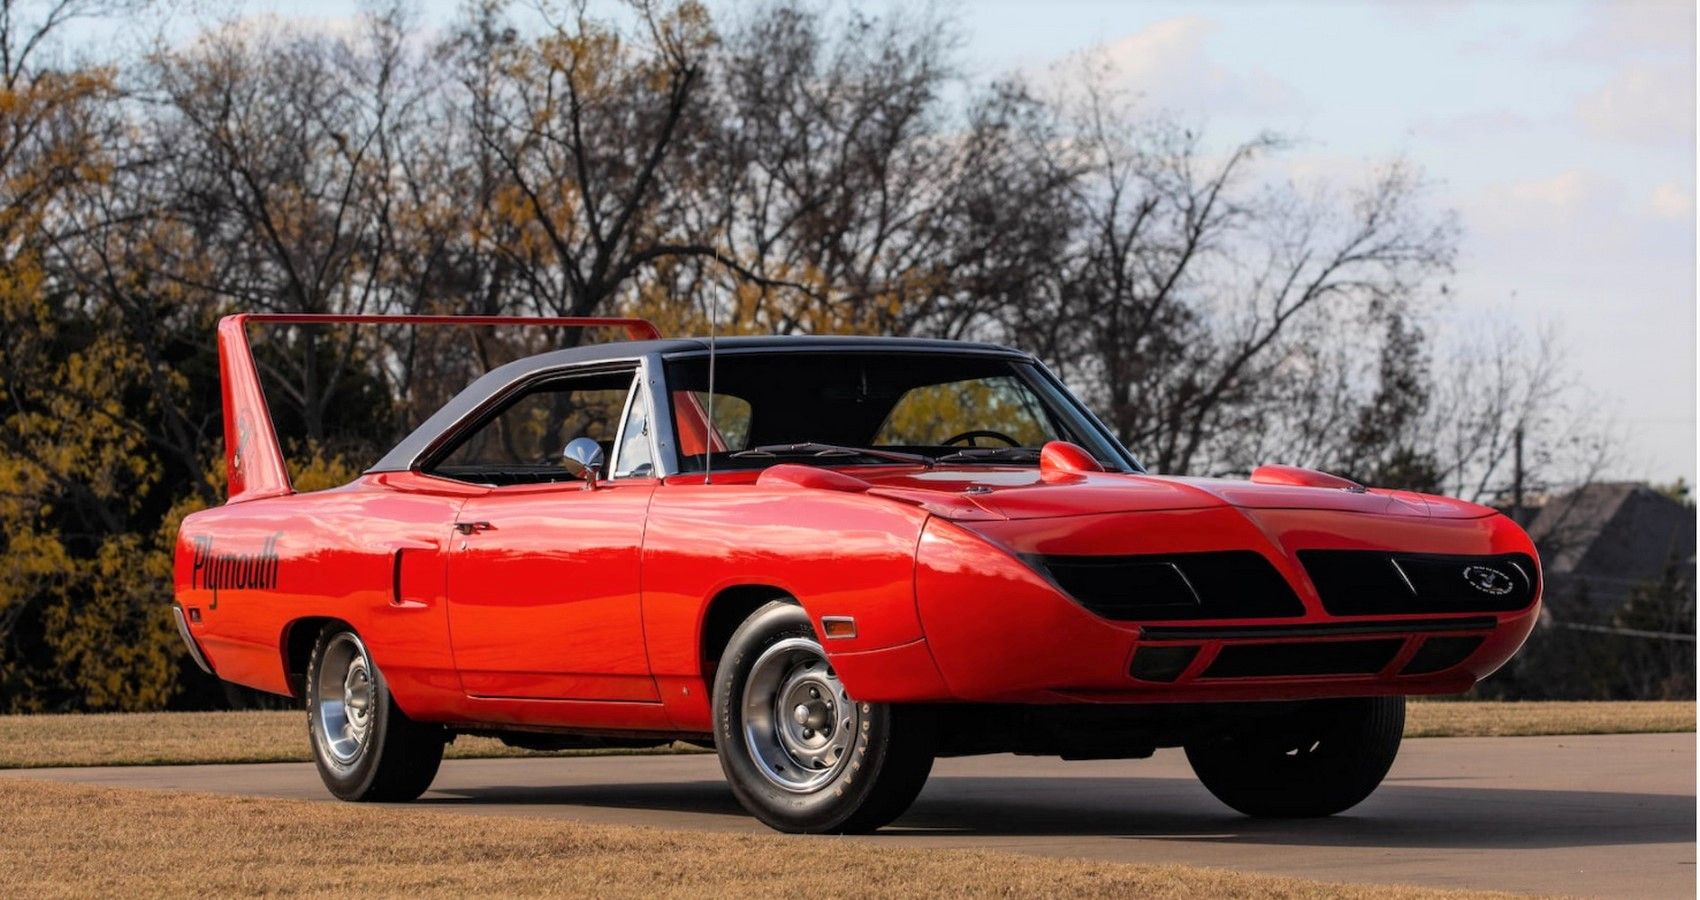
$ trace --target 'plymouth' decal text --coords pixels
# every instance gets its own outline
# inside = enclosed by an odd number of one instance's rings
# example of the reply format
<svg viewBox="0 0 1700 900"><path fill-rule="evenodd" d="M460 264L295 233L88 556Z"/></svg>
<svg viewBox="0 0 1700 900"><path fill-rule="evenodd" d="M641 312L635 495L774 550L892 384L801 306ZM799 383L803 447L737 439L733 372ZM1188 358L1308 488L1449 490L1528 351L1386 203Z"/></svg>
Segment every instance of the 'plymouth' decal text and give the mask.
<svg viewBox="0 0 1700 900"><path fill-rule="evenodd" d="M267 538L259 552L247 554L218 553L214 551L212 536L193 537L194 551L191 576L191 589L210 589L213 597L207 609L217 609L219 590L244 589L275 589L278 564L276 546L280 533Z"/></svg>

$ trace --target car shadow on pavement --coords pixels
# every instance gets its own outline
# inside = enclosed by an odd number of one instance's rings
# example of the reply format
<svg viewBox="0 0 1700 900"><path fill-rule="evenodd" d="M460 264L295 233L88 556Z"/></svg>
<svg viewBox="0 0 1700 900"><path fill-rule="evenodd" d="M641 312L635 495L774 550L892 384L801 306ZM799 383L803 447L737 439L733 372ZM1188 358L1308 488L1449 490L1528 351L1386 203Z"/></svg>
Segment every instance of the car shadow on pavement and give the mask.
<svg viewBox="0 0 1700 900"><path fill-rule="evenodd" d="M1694 796L1593 791L1535 790L1386 784L1361 805L1337 817L1271 821L1241 816L1216 802L1199 784L1175 779L970 777L935 776L910 811L879 834L892 837L964 838L1046 836L1086 836L1231 844L1452 849L1519 849L1692 842L1694 821ZM585 807L734 816L753 824L722 781L653 784L610 783L520 787L462 787L431 792L416 803L451 808L474 805Z"/></svg>
<svg viewBox="0 0 1700 900"><path fill-rule="evenodd" d="M1305 819L1252 819L1220 805L1198 784L1174 779L986 778L934 778L912 809L885 833L976 836L1090 835L1162 840L1289 845L1453 849L1507 849L1692 842L1695 797L1679 795L1385 784L1363 804L1335 817Z"/></svg>

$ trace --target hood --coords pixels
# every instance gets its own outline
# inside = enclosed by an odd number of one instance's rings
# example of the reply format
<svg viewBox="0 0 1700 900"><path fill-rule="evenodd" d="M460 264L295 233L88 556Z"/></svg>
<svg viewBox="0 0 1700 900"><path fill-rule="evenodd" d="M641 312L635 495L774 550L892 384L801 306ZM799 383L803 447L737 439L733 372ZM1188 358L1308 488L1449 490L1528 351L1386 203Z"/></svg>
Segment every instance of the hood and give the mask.
<svg viewBox="0 0 1700 900"><path fill-rule="evenodd" d="M1371 489L1367 491L1225 479L1159 476L1121 473L1088 473L1049 479L1032 467L970 467L966 466L868 476L869 493L923 505L945 518L982 518L1025 519L1112 513L1233 507L1251 509L1310 509L1425 518L1475 518L1494 514L1495 510L1462 501L1405 491Z"/></svg>

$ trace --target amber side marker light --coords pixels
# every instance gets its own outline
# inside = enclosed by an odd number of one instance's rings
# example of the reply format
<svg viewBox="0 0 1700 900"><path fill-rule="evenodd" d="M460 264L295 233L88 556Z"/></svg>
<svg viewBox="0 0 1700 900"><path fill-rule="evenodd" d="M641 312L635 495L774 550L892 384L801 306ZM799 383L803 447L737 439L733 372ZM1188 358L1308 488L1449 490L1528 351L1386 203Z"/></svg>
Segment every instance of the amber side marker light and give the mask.
<svg viewBox="0 0 1700 900"><path fill-rule="evenodd" d="M856 627L854 618L845 616L822 616L821 623L824 637L830 639L847 639L856 637Z"/></svg>

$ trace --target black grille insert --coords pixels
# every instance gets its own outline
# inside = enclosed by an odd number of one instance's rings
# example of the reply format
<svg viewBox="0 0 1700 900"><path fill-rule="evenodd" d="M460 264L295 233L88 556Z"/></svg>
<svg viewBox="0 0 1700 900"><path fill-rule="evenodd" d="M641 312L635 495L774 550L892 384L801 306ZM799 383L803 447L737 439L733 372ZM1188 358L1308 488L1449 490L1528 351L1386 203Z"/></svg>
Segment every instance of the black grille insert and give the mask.
<svg viewBox="0 0 1700 900"><path fill-rule="evenodd" d="M1401 671L1401 675L1412 675L1429 674L1446 670L1461 663L1483 643L1483 637L1431 637L1426 640Z"/></svg>
<svg viewBox="0 0 1700 900"><path fill-rule="evenodd" d="M1271 644L1225 644L1203 674L1203 678L1230 678L1375 674L1384 669L1403 646L1403 639L1373 639L1365 640Z"/></svg>
<svg viewBox="0 0 1700 900"><path fill-rule="evenodd" d="M1394 553L1382 551L1305 550L1297 555L1316 587L1327 612L1339 616L1487 611L1505 612L1523 609L1533 602L1537 589L1534 560L1523 554L1472 556Z"/></svg>
<svg viewBox="0 0 1700 900"><path fill-rule="evenodd" d="M1199 648L1193 644L1172 646L1149 646L1140 648L1135 655L1130 668L1130 674L1140 680L1164 683L1175 682L1196 656Z"/></svg>
<svg viewBox="0 0 1700 900"><path fill-rule="evenodd" d="M1326 637L1359 637L1386 634L1432 633L1454 631L1480 631L1494 628L1498 621L1492 616L1387 622L1360 621L1265 625L1237 625L1221 626L1163 625L1146 626L1141 629L1141 640L1188 641Z"/></svg>
<svg viewBox="0 0 1700 900"><path fill-rule="evenodd" d="M1284 578L1264 556L1253 551L1212 552L1126 556L1070 556L1052 555L1028 557L1029 563L1052 578L1066 592L1092 612L1108 619L1150 621L1223 618L1271 618L1303 615L1304 607Z"/></svg>

